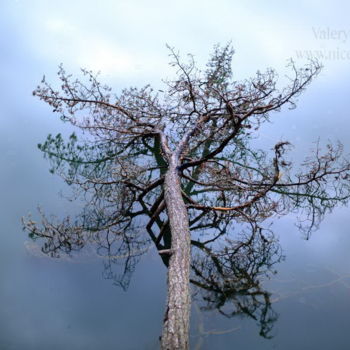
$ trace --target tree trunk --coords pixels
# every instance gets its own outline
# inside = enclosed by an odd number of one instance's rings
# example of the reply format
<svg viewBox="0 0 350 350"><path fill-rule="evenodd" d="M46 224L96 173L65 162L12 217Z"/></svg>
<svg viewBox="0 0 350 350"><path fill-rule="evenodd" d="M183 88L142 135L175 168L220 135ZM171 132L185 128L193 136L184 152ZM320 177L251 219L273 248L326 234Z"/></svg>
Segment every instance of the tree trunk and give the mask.
<svg viewBox="0 0 350 350"><path fill-rule="evenodd" d="M164 319L161 341L161 350L185 350L189 348L189 324L191 297L189 284L191 251L190 250L190 238L189 221L186 207L181 192L181 186L179 177L176 166L177 162L173 159L165 176L164 191L164 197L167 209L171 233L171 253L168 270L168 287L167 306Z"/></svg>

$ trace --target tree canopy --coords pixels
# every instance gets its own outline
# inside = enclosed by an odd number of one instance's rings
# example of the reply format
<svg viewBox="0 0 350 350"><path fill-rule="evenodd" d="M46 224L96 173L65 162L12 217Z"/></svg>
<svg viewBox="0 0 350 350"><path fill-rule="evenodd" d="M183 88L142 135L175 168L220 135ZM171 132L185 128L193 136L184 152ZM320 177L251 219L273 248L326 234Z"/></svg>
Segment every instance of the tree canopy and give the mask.
<svg viewBox="0 0 350 350"><path fill-rule="evenodd" d="M29 219L24 222L31 237L44 239L43 251L53 256L78 250L92 242L97 245L98 252L109 257L109 263L125 258L124 271L116 279L121 286L127 287L130 274L139 258L152 243L169 269L168 281L170 294L172 261L188 260L191 271L182 277L203 288L207 302L220 306L232 292L230 283L246 284L244 275L256 276L272 254L263 254L260 249L252 249L257 246L268 252L268 247L276 247L274 238L261 224L267 219L293 212L298 213L300 227L308 238L326 214L339 204L346 204L350 196L349 178L350 162L342 156L343 148L341 144L329 144L323 152L317 143L314 150L298 168L288 159L289 141L277 140L271 152L255 147L254 139L262 125L276 117L283 107L295 108L298 97L321 70L321 66L316 60L299 69L292 60L288 66L290 73L286 86L279 87L278 74L272 68L258 73L252 78L241 81L234 80L231 63L234 52L230 45L215 47L205 69L200 70L191 54L185 63L176 51L170 47L171 63L176 72L175 79L166 81L164 90L155 91L148 85L141 88L132 87L115 94L110 87L102 84L93 72L82 69L82 78L75 78L60 67L58 74L61 85L57 90L44 79L33 94L50 105L63 121L69 123L78 130L65 141L61 135L50 136L38 147L51 162L51 171L60 175L87 202L80 215L55 221L43 216L42 225ZM164 341L162 345L163 349L183 348L178 338L178 347ZM169 304L164 321L168 322ZM181 246L187 240L188 246ZM189 269L184 265L180 270Z"/></svg>

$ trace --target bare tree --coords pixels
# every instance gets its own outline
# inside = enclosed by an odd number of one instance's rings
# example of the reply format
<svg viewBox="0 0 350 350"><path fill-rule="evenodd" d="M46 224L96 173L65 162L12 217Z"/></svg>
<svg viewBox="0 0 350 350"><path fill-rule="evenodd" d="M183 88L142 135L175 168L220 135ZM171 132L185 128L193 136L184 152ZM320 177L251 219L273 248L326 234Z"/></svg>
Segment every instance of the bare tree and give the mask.
<svg viewBox="0 0 350 350"><path fill-rule="evenodd" d="M78 138L74 133L66 143L60 135L50 136L39 147L51 161L52 171L58 173L86 199L86 206L82 214L74 219L67 218L62 222L45 219L40 226L29 219L24 223L31 236L45 238L43 250L53 255L82 248L88 242L98 242L102 253L111 256L127 256L126 273L132 271L138 258L147 248L150 241L155 245L163 261L168 267L168 293L161 342L162 349L188 349L190 306L191 301L190 280L225 296L229 284L216 290L220 277L227 275L242 248L244 240L235 243L237 249L228 247L236 232L249 231L248 240L260 235L262 242L271 240L264 233L261 224L265 219L297 211L307 238L318 225L321 219L338 204L346 204L350 195L349 181L350 163L342 157L342 145L328 145L325 153L317 146L312 154L296 170L285 156L290 144L285 141L278 142L270 153L254 147L254 133L284 106L295 107L296 99L322 68L315 60L299 70L291 60L289 66L291 74L285 87L279 88L277 73L270 69L244 81L235 81L232 76L231 65L233 51L230 45L217 46L214 50L204 71L198 69L192 56L184 63L176 51L170 47L172 63L176 71L176 79L167 81L165 91L153 91L150 86L126 89L116 95L90 71L82 70L83 79L75 79L61 67L58 73L62 88L55 89L44 79L33 93L47 103L67 122L83 132ZM202 253L201 263L192 258L191 245ZM198 266L209 266L211 273L204 272ZM121 285L125 287L129 280L121 278ZM245 254L253 253L248 248Z"/></svg>

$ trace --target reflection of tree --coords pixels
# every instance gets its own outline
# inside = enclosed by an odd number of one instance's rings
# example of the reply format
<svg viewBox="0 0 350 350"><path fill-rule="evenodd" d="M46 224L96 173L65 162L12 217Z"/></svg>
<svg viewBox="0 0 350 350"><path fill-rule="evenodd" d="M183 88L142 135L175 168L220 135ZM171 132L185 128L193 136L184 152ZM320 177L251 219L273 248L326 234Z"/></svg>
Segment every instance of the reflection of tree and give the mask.
<svg viewBox="0 0 350 350"><path fill-rule="evenodd" d="M270 293L262 288L261 282L263 278L273 273L273 265L282 259L280 247L270 231L264 230L256 224L250 224L245 233L238 235L236 240L229 239L226 233L231 228L224 216L220 218L215 216L211 221L206 221L205 228L211 231L209 240L201 239L202 235L191 241L193 254L191 283L197 287L195 292L202 296L200 304L202 310L217 310L221 314L230 318L236 316L246 316L256 320L260 328L260 335L267 338L277 317L271 307ZM104 270L103 276L124 289L128 287L131 276L139 259L151 246L150 241L140 238L141 227L133 226L134 231L117 232L112 218L102 217L107 210L90 209L90 215L85 209L82 215L76 217L74 222L68 217L60 221L52 218L47 219L43 212L41 231L37 230L37 224L31 220L25 221L25 228L31 231L30 236L35 239L43 239L42 251L53 257L59 257L63 254L71 255L88 245L94 247L99 257L103 257ZM160 249L159 251L165 265L167 265L167 255ZM194 232L199 228L193 223Z"/></svg>
<svg viewBox="0 0 350 350"><path fill-rule="evenodd" d="M104 277L108 279L112 279L115 284L121 286L124 290L128 287L131 276L141 255L147 251L149 247L149 241L146 236L141 236L139 228L135 225L132 226L121 222L117 223L113 216L108 217L108 206L102 209L100 202L100 207L93 208L91 202L89 202L83 213L75 217L73 221L69 216L61 220L54 217L47 218L42 212L41 217L42 223L40 228L32 219L24 220L24 226L30 232L29 235L32 239L41 239L43 243L42 246L42 251L50 256L59 258L63 254L71 255L88 246L93 248L100 257L103 257L104 269ZM127 217L125 221L127 224Z"/></svg>
<svg viewBox="0 0 350 350"><path fill-rule="evenodd" d="M255 227L250 233L246 234L237 241L233 241L226 239L224 247L215 251L198 242L192 242L199 252L194 257L192 265L193 276L191 282L199 288L204 304L201 309L208 310L217 309L223 316L230 317L244 315L256 320L260 327L260 336L268 337L277 316L271 308L270 295L261 285L261 278L273 273L272 266L282 259L279 245L272 235L267 236L260 227Z"/></svg>

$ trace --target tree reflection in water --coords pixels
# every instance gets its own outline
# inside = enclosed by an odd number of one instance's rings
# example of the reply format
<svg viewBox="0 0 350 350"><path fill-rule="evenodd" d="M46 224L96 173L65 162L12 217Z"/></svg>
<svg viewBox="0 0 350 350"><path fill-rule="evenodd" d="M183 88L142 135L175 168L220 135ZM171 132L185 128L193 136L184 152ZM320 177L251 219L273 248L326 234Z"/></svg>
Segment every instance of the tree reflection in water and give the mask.
<svg viewBox="0 0 350 350"><path fill-rule="evenodd" d="M266 338L270 338L273 324L277 319L277 315L273 310L271 306L270 293L263 288L262 283L263 279L275 273L273 266L283 259L279 243L270 231L263 231L261 227L253 226L249 233L242 234L239 240L233 241L226 238L222 249L209 248L199 242L193 242L193 246L199 251L194 258L192 266L193 275L191 281L198 289L198 294L202 296L201 310L210 310L217 309L219 313L229 318L236 316L247 316L257 321L260 328L260 335Z"/></svg>
<svg viewBox="0 0 350 350"><path fill-rule="evenodd" d="M274 265L283 259L280 245L270 230L263 229L256 223L241 223L243 233L237 235L236 239L232 241L232 227L223 214L220 220L216 217L204 225L196 225L192 223L192 235L197 237L191 241L192 245L192 268L191 281L195 298L195 306L200 308L201 312L217 310L221 315L230 318L237 316L249 317L257 322L260 335L265 338L270 338L273 325L277 319L277 315L272 308L269 292L263 288L262 281L275 273ZM39 239L42 244L42 252L56 258L66 255L74 256L83 248L95 252L99 257L103 257L104 270L103 274L104 278L112 280L114 284L126 290L136 266L142 255L146 253L153 246L151 240L145 238L143 225L126 227L125 232L117 231L113 221L105 215L107 211L101 211L97 209L89 214L86 210L73 221L68 217L63 220L59 220L52 217L48 218L41 212L42 223L40 226L31 219L24 220L24 226L34 240ZM162 247L159 254L166 266L168 254L162 254ZM207 235L215 239L204 240Z"/></svg>

